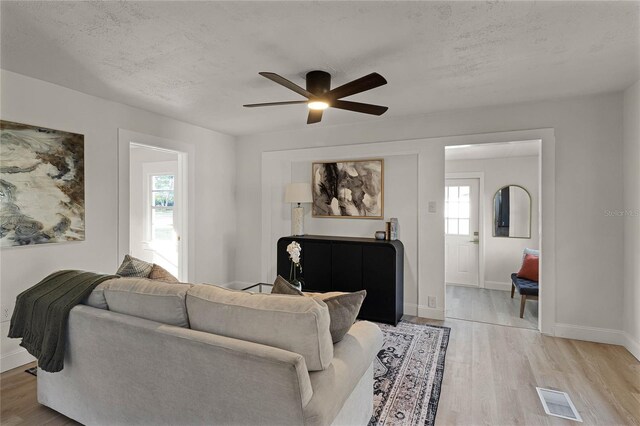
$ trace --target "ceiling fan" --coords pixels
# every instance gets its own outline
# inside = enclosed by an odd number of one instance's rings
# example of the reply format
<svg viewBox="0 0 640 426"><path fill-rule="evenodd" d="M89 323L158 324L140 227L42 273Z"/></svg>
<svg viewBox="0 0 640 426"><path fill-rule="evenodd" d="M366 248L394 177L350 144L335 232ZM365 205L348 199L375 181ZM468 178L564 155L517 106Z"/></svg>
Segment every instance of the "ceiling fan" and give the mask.
<svg viewBox="0 0 640 426"><path fill-rule="evenodd" d="M373 89L380 86L387 84L386 79L377 73L372 73L330 90L331 75L326 72L317 70L306 73L306 89L301 87L279 75L271 72L260 72L259 74L307 98L307 100L291 101L251 104L244 105L244 107L256 107L298 104L307 104L309 111L307 124L317 123L321 121L324 110L330 107L362 113L376 115L383 115L389 107L363 103L341 100L342 98Z"/></svg>

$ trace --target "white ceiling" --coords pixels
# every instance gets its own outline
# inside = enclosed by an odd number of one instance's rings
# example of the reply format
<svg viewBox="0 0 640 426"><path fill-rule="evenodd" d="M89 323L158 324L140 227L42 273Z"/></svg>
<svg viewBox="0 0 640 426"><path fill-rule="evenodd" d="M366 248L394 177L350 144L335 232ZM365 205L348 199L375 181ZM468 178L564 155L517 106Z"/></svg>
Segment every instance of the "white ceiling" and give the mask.
<svg viewBox="0 0 640 426"><path fill-rule="evenodd" d="M303 76L308 70L319 69L333 73L335 86L375 71L385 76L390 84L349 99L386 105L390 108L382 118L338 110L326 110L323 122L313 126L325 126L461 108L495 105L618 90L628 87L640 76L639 2L189 2L1 2L1 68L231 134L293 129L307 126L305 105L247 109L241 104L300 99L298 95L258 75L259 71L273 71L304 86Z"/></svg>
<svg viewBox="0 0 640 426"><path fill-rule="evenodd" d="M499 158L524 157L535 156L539 156L540 141L535 140L533 141L520 141L504 143L497 143L470 145L447 146L445 150L445 161L490 159Z"/></svg>

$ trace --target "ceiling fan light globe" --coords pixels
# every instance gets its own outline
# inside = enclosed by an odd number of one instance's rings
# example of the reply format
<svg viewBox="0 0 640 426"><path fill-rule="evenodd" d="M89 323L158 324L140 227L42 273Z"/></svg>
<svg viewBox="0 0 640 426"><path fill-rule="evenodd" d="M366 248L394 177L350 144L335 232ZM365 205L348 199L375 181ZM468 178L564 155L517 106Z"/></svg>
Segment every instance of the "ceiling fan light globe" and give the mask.
<svg viewBox="0 0 640 426"><path fill-rule="evenodd" d="M328 108L329 104L325 102L321 101L312 101L308 103L308 108L312 110L324 110Z"/></svg>

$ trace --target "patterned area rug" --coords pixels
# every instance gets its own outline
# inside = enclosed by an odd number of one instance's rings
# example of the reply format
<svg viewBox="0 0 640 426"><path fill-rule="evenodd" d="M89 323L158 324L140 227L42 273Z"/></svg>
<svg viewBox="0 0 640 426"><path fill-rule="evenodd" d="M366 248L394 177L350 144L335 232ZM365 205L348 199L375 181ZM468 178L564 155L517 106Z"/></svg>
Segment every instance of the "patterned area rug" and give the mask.
<svg viewBox="0 0 640 426"><path fill-rule="evenodd" d="M396 327L384 324L378 324L384 334L384 344L374 363L374 413L368 425L434 425L444 372L445 356L449 338L450 329L446 327L413 324L401 321Z"/></svg>

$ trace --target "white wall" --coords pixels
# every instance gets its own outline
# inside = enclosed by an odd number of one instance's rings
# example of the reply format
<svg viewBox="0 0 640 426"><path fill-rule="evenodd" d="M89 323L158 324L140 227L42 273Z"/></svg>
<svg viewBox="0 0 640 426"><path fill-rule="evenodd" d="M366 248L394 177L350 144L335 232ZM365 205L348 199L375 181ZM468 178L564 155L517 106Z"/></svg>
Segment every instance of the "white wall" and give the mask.
<svg viewBox="0 0 640 426"><path fill-rule="evenodd" d="M440 249L444 244L443 217L436 212L428 213L427 200L435 200L441 207L444 199L444 140L428 144L423 140L382 143L286 150L262 153L261 211L262 223L262 235L258 241L261 245L260 263L262 280L273 280L276 273L277 252L275 248L278 240L281 236L290 234L291 208L283 202L283 189L292 179L293 171L299 163L309 163L318 159L329 160L346 159L384 158L391 162L393 170L390 184L394 192L391 198L393 215L397 216L400 222L402 240L405 246L405 268L409 277L405 285L405 300L418 300L415 304L411 302L404 303L408 313L417 313L421 316L444 319L443 303L444 298L443 253ZM324 229L351 235L371 236L372 227L357 219L317 219L316 223ZM436 308L428 308L427 296L434 296L438 301ZM414 175L414 181L403 185L402 179ZM331 225L328 220L337 220L340 225ZM417 192L417 201L408 200ZM385 204L389 203L389 197L385 194ZM400 170L398 165L409 170Z"/></svg>
<svg viewBox="0 0 640 426"><path fill-rule="evenodd" d="M238 254L236 265L236 280L252 282L262 279L260 263L251 259L260 259L262 226L261 216L261 161L264 152L314 147L349 146L344 151L358 152L357 144L415 139L452 135L464 135L541 128L554 128L556 143L556 206L555 211L556 247L556 333L562 335L585 333L600 340L606 340L622 328L622 281L623 221L605 217L603 211L609 206L622 205L622 93L615 93L569 99L466 110L395 119L384 119L358 124L330 126L330 112L324 122L299 131L259 134L239 138L237 150ZM435 159L434 168L440 161L444 172L444 156ZM437 254L420 252L421 260ZM439 193L442 188L441 182L437 181Z"/></svg>
<svg viewBox="0 0 640 426"><path fill-rule="evenodd" d="M537 156L523 157L465 160L446 160L445 165L446 173L480 172L484 173L483 218L480 234L481 241L484 245L485 266L484 270L485 288L511 290L510 274L518 271L520 267L524 248L539 249L539 223L538 219L539 197L539 165ZM493 199L497 190L508 185L519 185L526 189L531 197L531 239L494 237L492 232L493 218Z"/></svg>
<svg viewBox="0 0 640 426"><path fill-rule="evenodd" d="M624 158L623 170L624 176L624 197L622 210L624 214L624 325L627 342L626 347L634 354L636 358L640 359L640 81L624 92ZM616 216L610 220L619 220Z"/></svg>
<svg viewBox="0 0 640 426"><path fill-rule="evenodd" d="M0 294L2 306L12 309L17 294L33 285L53 271L61 269L77 269L113 273L117 268L120 260L118 256L118 129L122 128L179 141L193 146L196 153L191 165L199 178L194 183L196 197L190 207L196 209L195 226L198 237L193 252L194 270L191 274L193 282L225 283L233 279L235 222L235 145L232 137L124 105L108 101L55 85L2 70L0 75L1 117L6 120L80 133L85 135L85 175L86 241L77 243L51 244L3 249L1 253ZM6 339L9 321L1 323L1 370L22 364L27 360L18 345L18 339Z"/></svg>
<svg viewBox="0 0 640 426"><path fill-rule="evenodd" d="M337 235L358 237L363 236L373 238L376 231L385 229L385 221L392 217L398 218L399 226L399 238L403 243L406 252L404 270L405 310L408 314L417 315L417 282L418 260L417 254L418 240L417 216L418 208L418 190L417 186L418 166L418 159L416 155L395 155L391 156L375 157L384 159L384 220L323 218L312 218L310 211L310 205L305 206L305 233L313 235ZM297 161L292 163L291 182L311 182L311 161ZM317 161L333 160L336 158L318 158Z"/></svg>

